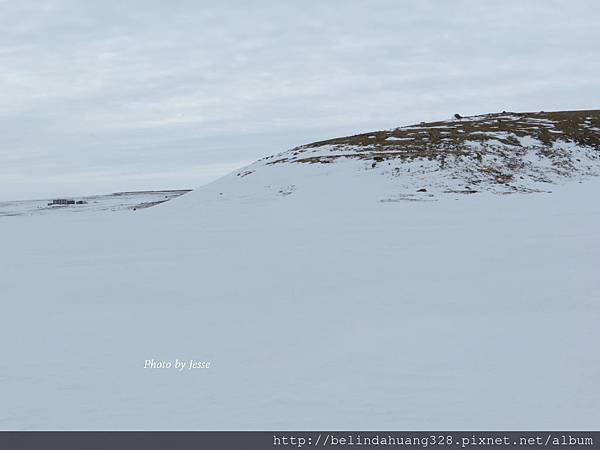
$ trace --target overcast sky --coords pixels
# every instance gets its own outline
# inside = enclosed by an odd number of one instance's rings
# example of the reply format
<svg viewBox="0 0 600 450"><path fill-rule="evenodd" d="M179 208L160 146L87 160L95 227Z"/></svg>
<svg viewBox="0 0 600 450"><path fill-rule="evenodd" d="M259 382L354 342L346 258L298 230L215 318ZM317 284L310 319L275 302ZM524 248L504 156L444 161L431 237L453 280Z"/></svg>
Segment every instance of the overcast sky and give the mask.
<svg viewBox="0 0 600 450"><path fill-rule="evenodd" d="M0 200L35 198L128 190L196 187L265 155L319 139L449 117L456 112L466 115L503 110L523 111L600 108L600 1L578 1L423 1L378 0L364 1L138 1L0 0Z"/></svg>

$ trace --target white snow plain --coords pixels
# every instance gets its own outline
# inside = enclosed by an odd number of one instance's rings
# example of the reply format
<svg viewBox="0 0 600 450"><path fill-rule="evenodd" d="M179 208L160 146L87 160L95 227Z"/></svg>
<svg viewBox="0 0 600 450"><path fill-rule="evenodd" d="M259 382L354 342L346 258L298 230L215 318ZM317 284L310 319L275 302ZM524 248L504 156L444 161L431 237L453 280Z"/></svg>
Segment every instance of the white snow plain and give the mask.
<svg viewBox="0 0 600 450"><path fill-rule="evenodd" d="M0 428L6 430L112 430L421 429L596 429L600 421L600 276L600 178L547 186L550 193L499 195L480 193L471 195L449 194L430 201L389 201L395 196L394 183L363 162L339 160L332 164L252 165L246 177L233 174L165 204L141 211L0 217L0 342ZM143 369L145 359L193 359L212 362L210 369L186 371Z"/></svg>

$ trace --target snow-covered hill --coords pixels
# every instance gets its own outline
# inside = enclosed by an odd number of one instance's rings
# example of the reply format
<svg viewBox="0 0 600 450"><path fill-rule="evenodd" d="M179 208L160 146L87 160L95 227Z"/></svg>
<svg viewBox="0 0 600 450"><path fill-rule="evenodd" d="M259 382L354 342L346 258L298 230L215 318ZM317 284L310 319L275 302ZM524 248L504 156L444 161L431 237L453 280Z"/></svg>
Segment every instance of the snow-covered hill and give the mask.
<svg viewBox="0 0 600 450"><path fill-rule="evenodd" d="M165 204L144 210L101 213L0 217L0 340L3 344L0 362L0 429L594 429L600 419L600 356L596 348L600 335L600 177L588 176L598 172L598 111L569 113L491 115L363 135L308 145L263 160ZM211 361L209 370L143 369L146 359ZM428 134L419 145L407 144L424 130Z"/></svg>
<svg viewBox="0 0 600 450"><path fill-rule="evenodd" d="M406 200L436 200L445 195L452 196L485 192L505 194L550 191L553 185L600 174L600 110L524 113L496 113L404 127L308 144L261 160L192 195L205 200L207 195L232 196L256 201L258 197L304 195L314 200L332 197L337 201L343 196L363 197L384 202Z"/></svg>

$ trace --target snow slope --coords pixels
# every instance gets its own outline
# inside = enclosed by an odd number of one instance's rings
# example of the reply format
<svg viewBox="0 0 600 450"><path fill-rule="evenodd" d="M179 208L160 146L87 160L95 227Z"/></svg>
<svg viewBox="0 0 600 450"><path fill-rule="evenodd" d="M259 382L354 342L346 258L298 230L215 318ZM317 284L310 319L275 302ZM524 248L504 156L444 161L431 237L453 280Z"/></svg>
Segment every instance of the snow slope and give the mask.
<svg viewBox="0 0 600 450"><path fill-rule="evenodd" d="M470 196L448 190L450 184L463 185L444 171L397 177L386 166L399 161L346 157L327 163L270 162L282 156L266 159L165 204L141 211L0 217L0 289L3 312L0 316L0 429L596 429L600 419L600 356L598 352L600 308L600 179L577 170L547 182L533 194L496 195L492 181L479 183L490 187ZM212 362L209 370L144 369L144 359L162 360L191 359Z"/></svg>

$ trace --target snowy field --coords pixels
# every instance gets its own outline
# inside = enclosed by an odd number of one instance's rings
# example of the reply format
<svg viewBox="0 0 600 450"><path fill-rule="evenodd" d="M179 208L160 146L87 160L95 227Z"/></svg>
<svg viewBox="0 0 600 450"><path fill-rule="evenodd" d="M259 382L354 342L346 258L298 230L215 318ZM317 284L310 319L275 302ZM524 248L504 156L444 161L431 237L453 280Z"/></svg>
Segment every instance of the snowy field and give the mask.
<svg viewBox="0 0 600 450"><path fill-rule="evenodd" d="M0 316L0 429L68 429L211 430L244 429L596 429L600 420L600 232L600 178L547 186L550 193L499 195L487 193L420 198L433 201L389 201L395 194L392 182L374 171L365 172L365 163L351 161L320 165L295 164L263 167L251 176L231 175L163 205L139 211L0 217L0 292L3 312ZM159 361L180 359L212 362L208 370L143 369L146 358Z"/></svg>
<svg viewBox="0 0 600 450"><path fill-rule="evenodd" d="M8 201L0 202L0 217L5 216L14 216L25 215L77 213L82 212L88 213L92 211L96 212L101 211L119 211L129 209L140 209L153 206L184 194L186 190L173 190L169 191L156 191L122 192L104 195L87 196L70 198L66 199L84 203L72 205L60 205L52 204L55 199Z"/></svg>

